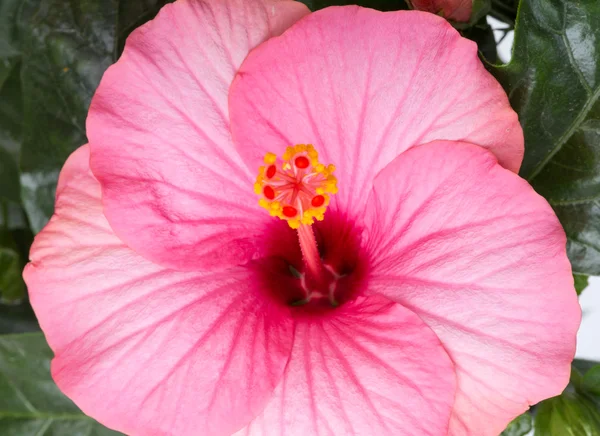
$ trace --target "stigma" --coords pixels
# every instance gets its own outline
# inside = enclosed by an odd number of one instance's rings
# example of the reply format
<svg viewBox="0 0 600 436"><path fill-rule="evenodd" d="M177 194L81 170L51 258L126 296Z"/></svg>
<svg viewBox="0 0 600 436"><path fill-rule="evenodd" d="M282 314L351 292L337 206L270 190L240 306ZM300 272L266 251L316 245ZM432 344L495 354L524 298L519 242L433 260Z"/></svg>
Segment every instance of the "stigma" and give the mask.
<svg viewBox="0 0 600 436"><path fill-rule="evenodd" d="M314 220L323 221L325 210L329 204L331 195L337 193L337 180L333 174L335 167L331 164L326 166L318 161L318 153L311 144L301 144L288 147L281 158L272 153L267 153L264 158L265 165L260 167L254 188L256 194L260 196L259 205L266 209L271 215L286 221L292 229L298 229L301 224L312 225Z"/></svg>

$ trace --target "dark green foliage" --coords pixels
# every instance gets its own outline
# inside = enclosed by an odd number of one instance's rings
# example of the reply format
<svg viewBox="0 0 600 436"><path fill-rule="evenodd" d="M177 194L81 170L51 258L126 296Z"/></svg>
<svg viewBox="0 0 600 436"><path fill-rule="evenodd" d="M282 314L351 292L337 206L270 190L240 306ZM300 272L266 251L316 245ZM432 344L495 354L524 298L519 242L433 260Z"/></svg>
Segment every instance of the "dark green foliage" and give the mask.
<svg viewBox="0 0 600 436"><path fill-rule="evenodd" d="M0 435L7 436L47 435L52 436L118 436L120 433L107 429L85 415L66 397L57 388L50 375L50 362L52 355L41 332L32 334L8 335L0 336Z"/></svg>

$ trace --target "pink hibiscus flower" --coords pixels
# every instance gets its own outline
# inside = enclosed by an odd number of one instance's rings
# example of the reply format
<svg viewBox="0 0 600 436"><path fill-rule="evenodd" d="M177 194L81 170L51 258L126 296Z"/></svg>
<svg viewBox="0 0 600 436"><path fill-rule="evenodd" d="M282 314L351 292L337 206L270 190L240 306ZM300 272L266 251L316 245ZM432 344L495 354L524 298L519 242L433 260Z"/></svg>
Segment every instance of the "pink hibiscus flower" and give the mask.
<svg viewBox="0 0 600 436"><path fill-rule="evenodd" d="M58 386L90 416L129 435L414 435L494 435L531 404L561 392L568 380L580 313L565 249L565 235L550 206L516 175L523 155L523 134L502 90L479 62L475 44L460 37L444 19L424 12L382 12L354 7L330 8L311 14L302 4L285 0L181 0L162 9L157 18L131 34L121 59L106 72L90 108L87 127L90 143L76 151L65 164L58 184L55 216L35 240L25 274L33 306L55 356L51 371Z"/></svg>
<svg viewBox="0 0 600 436"><path fill-rule="evenodd" d="M416 9L437 14L450 20L458 22L467 22L470 20L472 12L474 0L409 0L413 7Z"/></svg>

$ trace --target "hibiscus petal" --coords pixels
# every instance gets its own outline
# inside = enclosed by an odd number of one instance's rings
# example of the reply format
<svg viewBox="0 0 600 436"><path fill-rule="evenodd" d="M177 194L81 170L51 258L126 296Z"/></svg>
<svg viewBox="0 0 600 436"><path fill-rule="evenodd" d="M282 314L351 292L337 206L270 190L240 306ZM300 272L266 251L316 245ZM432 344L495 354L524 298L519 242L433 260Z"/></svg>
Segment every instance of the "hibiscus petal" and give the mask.
<svg viewBox="0 0 600 436"><path fill-rule="evenodd" d="M581 315L565 248L567 238L549 204L522 179L498 165L494 156L483 148L470 144L441 141L414 148L398 157L376 179L373 195L367 208L372 276L370 287L412 310L436 332L457 367L458 387L455 408L450 427L451 435L498 435L511 419L538 401L559 394L567 384Z"/></svg>
<svg viewBox="0 0 600 436"><path fill-rule="evenodd" d="M452 363L435 335L415 314L396 304L380 297L374 296L344 305L324 319L305 319L297 321L292 355L281 383L263 413L237 435L277 436L282 435L426 435L437 436L446 434L455 391L455 378Z"/></svg>
<svg viewBox="0 0 600 436"><path fill-rule="evenodd" d="M108 426L131 435L200 434L228 435L247 424L263 408L281 377L292 346L293 323L286 308L272 305L255 289L252 273L242 267L211 274L172 271L152 263L134 252L115 236L102 213L100 186L88 170L89 150L86 145L74 153L67 162L60 178L55 215L33 243L30 262L24 273L33 306L55 356L52 366L52 374L59 387L88 414Z"/></svg>
<svg viewBox="0 0 600 436"><path fill-rule="evenodd" d="M356 7L322 9L302 19L280 37L269 40L253 51L243 63L231 89L230 108L232 134L242 156L254 168L267 150L279 154L287 144L313 143L324 157L323 161L336 165L339 191L335 201L354 211L359 211L365 203L375 175L399 154L412 146L439 139L466 140L489 148L498 156L502 165L516 172L521 164L523 153L523 134L516 115L501 87L484 68L478 58L476 44L462 37L443 18L417 11L382 12Z"/></svg>
<svg viewBox="0 0 600 436"><path fill-rule="evenodd" d="M105 213L116 234L139 253L151 260L166 266L188 270L243 263L253 255L259 221L268 218L257 205L253 189L255 176L236 152L230 137L227 101L229 86L241 63L251 49L273 35L277 35L309 11L303 4L285 0L188 0L166 5L154 20L135 30L128 39L121 59L106 72L92 102L87 122L87 130L92 152L91 167L102 186Z"/></svg>

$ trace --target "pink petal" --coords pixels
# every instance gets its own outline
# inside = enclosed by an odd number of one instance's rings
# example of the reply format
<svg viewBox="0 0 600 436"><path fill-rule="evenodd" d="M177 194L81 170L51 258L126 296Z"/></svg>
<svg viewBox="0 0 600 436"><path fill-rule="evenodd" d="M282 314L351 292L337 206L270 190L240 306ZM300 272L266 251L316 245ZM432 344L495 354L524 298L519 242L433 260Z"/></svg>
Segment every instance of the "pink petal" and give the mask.
<svg viewBox="0 0 600 436"><path fill-rule="evenodd" d="M156 18L135 31L129 36L122 58L106 72L91 105L87 125L92 152L91 167L102 186L105 214L117 235L140 254L160 264L186 270L213 267L245 262L253 255L259 221L268 218L258 206L252 189L255 177L232 145L229 129L228 92L233 77L249 51L273 35L278 34L309 11L303 4L285 0L187 0L165 6Z"/></svg>
<svg viewBox="0 0 600 436"><path fill-rule="evenodd" d="M521 178L499 166L491 153L472 144L441 141L411 149L392 162L376 179L374 193L367 208L369 243L373 269L370 287L413 311L436 332L456 366L458 389L450 430L451 435L498 435L510 420L538 401L559 394L567 384L581 315L565 250L566 238L559 222L548 203Z"/></svg>
<svg viewBox="0 0 600 436"><path fill-rule="evenodd" d="M282 381L276 389L274 397L260 416L237 435L277 436L332 435L425 435L438 436L446 434L455 391L454 373L452 363L436 337L415 314L398 305L380 297L369 297L341 306L328 318L299 320L296 327L293 351Z"/></svg>
<svg viewBox="0 0 600 436"><path fill-rule="evenodd" d="M433 13L440 15L447 19L459 22L468 22L471 17L472 9L474 0L410 0L412 6L416 9Z"/></svg>
<svg viewBox="0 0 600 436"><path fill-rule="evenodd" d="M259 160L267 150L278 154L289 144L312 143L322 153L324 162L335 164L340 192L334 199L357 212L364 206L376 174L400 153L415 145L438 139L466 140L485 146L498 156L502 165L516 173L523 157L523 137L522 130L503 90L478 60L476 44L463 38L443 19L431 14L415 11L382 12L356 7L340 7L321 10L302 19L280 37L269 40L252 52L244 62L231 88L230 107L232 133L241 154L253 169L259 165Z"/></svg>
<svg viewBox="0 0 600 436"><path fill-rule="evenodd" d="M74 153L67 162L60 178L55 215L45 229L37 236L31 251L31 261L24 273L33 306L55 356L52 366L52 374L59 387L88 414L108 426L131 435L200 434L228 435L245 425L261 411L281 377L292 346L293 323L286 308L271 305L254 287L254 276L247 270L240 268L210 274L172 271L151 263L127 247L112 231L102 212L99 185L88 170L89 150L85 145Z"/></svg>

